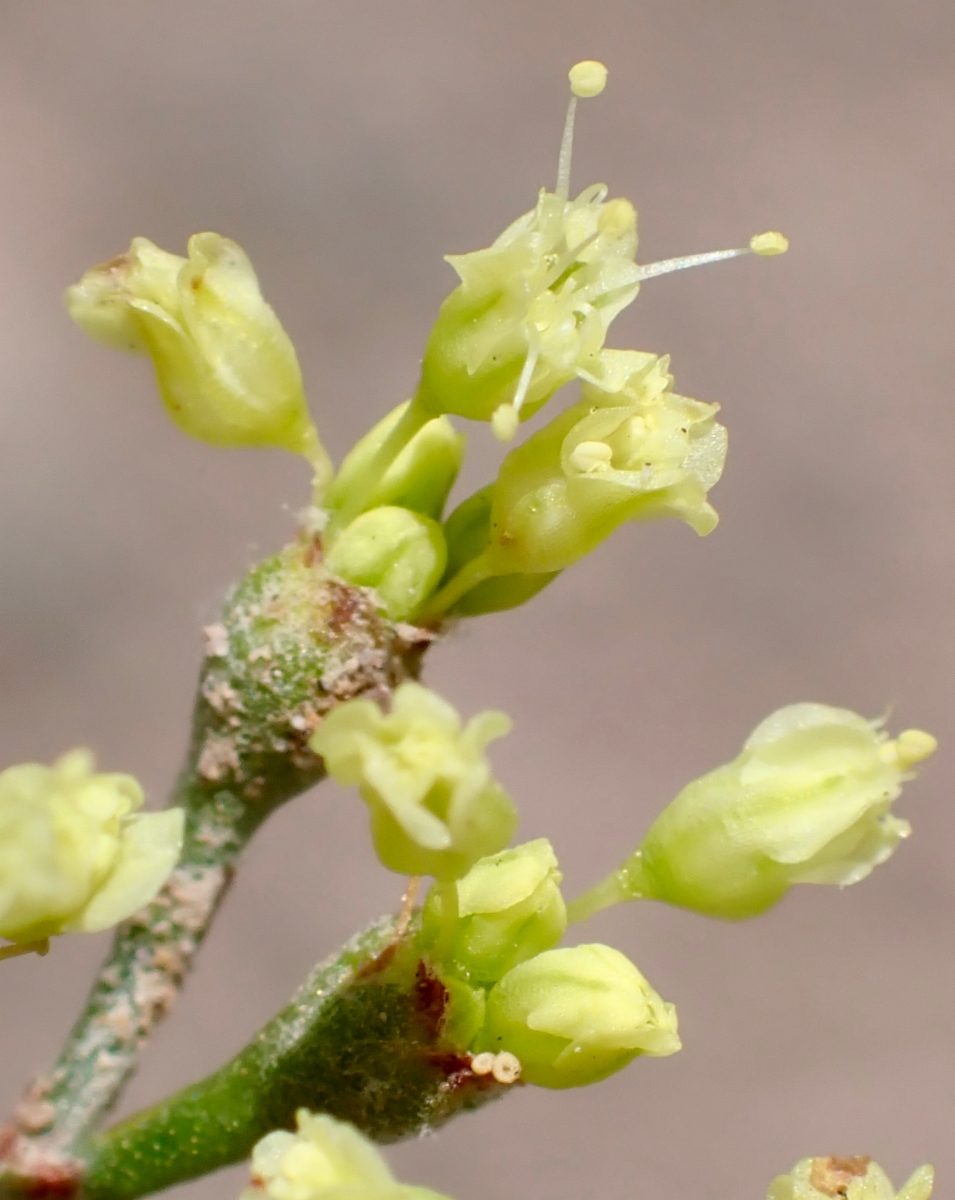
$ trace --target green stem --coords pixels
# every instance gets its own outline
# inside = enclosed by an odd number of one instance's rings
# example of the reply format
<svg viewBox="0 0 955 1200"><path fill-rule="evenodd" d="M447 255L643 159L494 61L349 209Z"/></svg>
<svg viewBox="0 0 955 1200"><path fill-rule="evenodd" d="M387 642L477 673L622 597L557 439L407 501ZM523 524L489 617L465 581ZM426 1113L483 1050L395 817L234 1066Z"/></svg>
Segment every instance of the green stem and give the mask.
<svg viewBox="0 0 955 1200"><path fill-rule="evenodd" d="M487 556L483 554L467 562L429 602L418 618L420 625L431 625L470 590L494 574L488 564Z"/></svg>
<svg viewBox="0 0 955 1200"><path fill-rule="evenodd" d="M83 1200L130 1200L190 1180L248 1157L256 1141L274 1128L293 1128L296 1108L304 1107L350 1121L379 1142L393 1141L432 1129L461 1110L475 1108L506 1089L470 1072L470 1055L442 1041L448 994L417 953L416 930L403 941L396 941L396 921L385 918L352 942L337 956L316 968L285 1010L269 1023L238 1056L216 1073L91 1141L83 1150Z"/></svg>
<svg viewBox="0 0 955 1200"><path fill-rule="evenodd" d="M622 902L650 897L650 892L642 887L640 881L641 872L635 870L629 865L617 870L568 904L567 909L568 922L572 924L583 922L602 910Z"/></svg>
<svg viewBox="0 0 955 1200"><path fill-rule="evenodd" d="M48 937L28 942L16 943L0 948L0 960L12 958L34 953L41 957L47 955L50 949L50 943Z"/></svg>
<svg viewBox="0 0 955 1200"><path fill-rule="evenodd" d="M221 623L209 627L187 763L174 790L171 802L187 809L186 837L180 863L154 902L120 928L83 1011L50 1077L36 1082L0 1139L0 1196L16 1189L20 1180L70 1182L79 1170L75 1151L114 1105L156 1028L173 1005L233 875L238 855L265 819L279 806L325 777L323 763L308 747L308 738L323 714L340 701L367 692L384 696L401 679L417 673L419 656L430 638L418 642L383 621L366 593L329 578L310 541L294 544L252 569L226 603Z"/></svg>

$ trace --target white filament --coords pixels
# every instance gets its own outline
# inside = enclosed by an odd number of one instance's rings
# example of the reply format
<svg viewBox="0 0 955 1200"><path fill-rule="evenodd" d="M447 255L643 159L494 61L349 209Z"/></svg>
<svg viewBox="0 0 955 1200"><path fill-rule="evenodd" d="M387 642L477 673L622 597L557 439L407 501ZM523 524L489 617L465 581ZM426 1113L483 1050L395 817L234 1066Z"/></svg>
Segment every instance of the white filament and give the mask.
<svg viewBox="0 0 955 1200"><path fill-rule="evenodd" d="M752 253L749 247L745 247L699 254L658 261L638 267L638 277L641 282L648 279L677 271L728 259Z"/></svg>

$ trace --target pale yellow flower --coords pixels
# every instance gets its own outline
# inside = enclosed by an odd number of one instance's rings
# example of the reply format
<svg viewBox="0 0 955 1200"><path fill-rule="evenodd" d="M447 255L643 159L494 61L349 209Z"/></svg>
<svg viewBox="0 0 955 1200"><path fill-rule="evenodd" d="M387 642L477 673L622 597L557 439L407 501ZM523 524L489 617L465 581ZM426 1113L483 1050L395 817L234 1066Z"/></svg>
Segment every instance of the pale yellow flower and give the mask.
<svg viewBox="0 0 955 1200"><path fill-rule="evenodd" d="M16 765L0 773L0 936L16 943L32 942L67 932L94 932L121 922L153 899L177 862L182 842L184 815L181 808L146 814L137 812L144 799L138 782L129 775L95 773L93 757L87 750L74 750L49 767L37 764Z"/></svg>

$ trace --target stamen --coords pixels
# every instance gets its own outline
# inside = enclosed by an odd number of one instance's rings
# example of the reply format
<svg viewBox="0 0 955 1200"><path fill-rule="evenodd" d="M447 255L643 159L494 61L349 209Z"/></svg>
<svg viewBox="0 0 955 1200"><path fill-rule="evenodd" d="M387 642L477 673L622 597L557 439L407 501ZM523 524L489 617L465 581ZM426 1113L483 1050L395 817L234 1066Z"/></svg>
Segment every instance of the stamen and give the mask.
<svg viewBox="0 0 955 1200"><path fill-rule="evenodd" d="M565 200L569 198L570 179L575 117L578 98L588 98L598 95L604 90L608 72L604 64L591 60L585 60L574 65L569 72L569 76L572 94L569 102L559 155L557 181L554 193L560 198Z"/></svg>
<svg viewBox="0 0 955 1200"><path fill-rule="evenodd" d="M494 434L501 442L512 441L519 424L519 414L527 394L538 361L539 351L537 347L533 346L526 357L513 399L510 404L502 404L492 413L491 426Z"/></svg>
<svg viewBox="0 0 955 1200"><path fill-rule="evenodd" d="M578 444L570 454L569 461L574 468L584 474L590 474L601 473L609 468L613 457L611 447L602 442L592 441L586 441Z"/></svg>
<svg viewBox="0 0 955 1200"><path fill-rule="evenodd" d="M641 282L651 278L681 270L754 253L761 256L771 256L784 253L788 248L788 240L780 233L774 231L753 236L748 246L675 258L644 265L638 268L638 274Z"/></svg>

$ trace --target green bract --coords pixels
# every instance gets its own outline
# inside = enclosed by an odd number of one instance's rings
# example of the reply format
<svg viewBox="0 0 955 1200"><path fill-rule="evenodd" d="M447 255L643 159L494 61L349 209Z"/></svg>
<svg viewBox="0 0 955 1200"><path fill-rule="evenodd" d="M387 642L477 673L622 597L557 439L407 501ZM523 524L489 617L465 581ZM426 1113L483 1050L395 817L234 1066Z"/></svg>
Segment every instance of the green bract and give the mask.
<svg viewBox="0 0 955 1200"><path fill-rule="evenodd" d="M305 455L324 478L331 474L328 460L309 415L295 349L272 309L263 299L252 264L237 244L214 233L198 233L188 240L188 258L166 253L144 238L135 238L126 254L88 271L66 294L70 315L85 332L108 347L151 356L161 397L170 417L186 434L217 446L274 446Z"/></svg>
<svg viewBox="0 0 955 1200"><path fill-rule="evenodd" d="M71 931L94 932L120 923L153 899L177 863L182 842L184 817L181 808L146 814L135 812L144 802L139 782L125 774L96 774L91 753L76 749L49 767L31 763L11 767L0 773L0 936L14 942L30 942Z"/></svg>
<svg viewBox="0 0 955 1200"><path fill-rule="evenodd" d="M564 1088L592 1084L620 1069L638 1055L667 1056L680 1049L675 1008L661 999L633 964L622 953L604 945L594 944L547 951L511 969L489 993L485 1026L476 1044L479 1050L512 1052L521 1062L521 1077L528 1082L551 1088Z"/></svg>
<svg viewBox="0 0 955 1200"><path fill-rule="evenodd" d="M374 588L381 607L392 620L405 620L413 616L437 585L445 568L446 548L441 526L430 518L404 508L386 506L371 509L353 520L333 543L326 557L326 564L330 572L355 585Z"/></svg>
<svg viewBox="0 0 955 1200"><path fill-rule="evenodd" d="M830 1156L822 1158L806 1158L797 1163L790 1174L777 1177L770 1186L767 1200L877 1200L927 1200L933 1191L934 1171L928 1164L918 1168L897 1193L885 1172L867 1157L847 1157Z"/></svg>
<svg viewBox="0 0 955 1200"><path fill-rule="evenodd" d="M487 249L447 258L462 282L443 304L426 347L417 402L433 414L452 413L478 420L490 420L502 406L513 411L500 432L512 436L518 420L531 415L562 385L594 365L612 319L637 296L640 275L633 260L637 248L636 213L628 200L607 201L605 185L591 186L572 201L542 189L536 208L518 219Z"/></svg>
<svg viewBox="0 0 955 1200"><path fill-rule="evenodd" d="M326 503L332 511L347 504L351 493L361 492L365 509L383 505L395 505L439 519L448 494L456 479L464 455L465 437L455 430L446 416L428 421L377 477L374 473L375 458L410 406L407 400L393 410L358 441L343 461L327 494Z"/></svg>
<svg viewBox="0 0 955 1200"><path fill-rule="evenodd" d="M471 980L487 984L498 981L512 967L557 945L567 925L566 909L559 888L561 874L549 840L540 839L479 860L457 884L457 920L452 937L442 952L441 961ZM433 888L423 912L423 942L426 947L438 941L443 929L442 891Z"/></svg>
<svg viewBox="0 0 955 1200"><path fill-rule="evenodd" d="M463 730L457 712L435 693L415 682L405 681L394 692L392 711L387 715L371 700L357 699L346 702L330 712L309 743L324 758L329 773L341 783L356 786L371 810L373 839L379 858L389 869L411 875L431 875L444 881L462 877L478 859L506 847L518 820L512 802L493 778L483 751L489 742L509 731L511 721L504 713L487 711L473 718Z"/></svg>
<svg viewBox="0 0 955 1200"><path fill-rule="evenodd" d="M891 854L911 828L889 811L914 765L931 754L937 744L930 735L911 729L892 742L878 725L850 711L810 702L779 709L755 728L738 759L688 785L654 822L640 849L608 884L618 889L617 899L638 895L656 898L710 915L733 919L751 917L774 905L795 883L830 883L845 886L860 881Z"/></svg>
<svg viewBox="0 0 955 1200"><path fill-rule="evenodd" d="M251 1164L252 1184L242 1192L239 1200L262 1200L263 1194L271 1200L445 1200L440 1195L428 1189L399 1184L373 1143L350 1124L323 1114L315 1114L301 1108L296 1114L297 1132L277 1130L265 1136L254 1147Z"/></svg>

